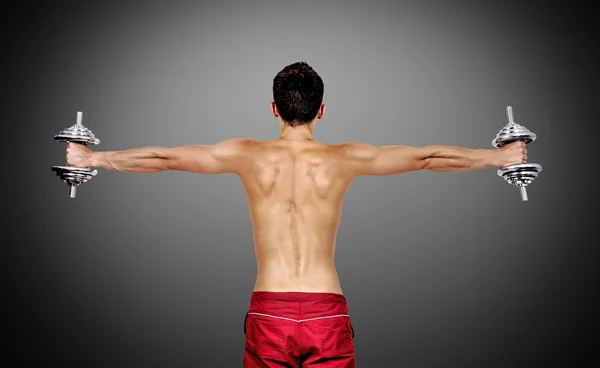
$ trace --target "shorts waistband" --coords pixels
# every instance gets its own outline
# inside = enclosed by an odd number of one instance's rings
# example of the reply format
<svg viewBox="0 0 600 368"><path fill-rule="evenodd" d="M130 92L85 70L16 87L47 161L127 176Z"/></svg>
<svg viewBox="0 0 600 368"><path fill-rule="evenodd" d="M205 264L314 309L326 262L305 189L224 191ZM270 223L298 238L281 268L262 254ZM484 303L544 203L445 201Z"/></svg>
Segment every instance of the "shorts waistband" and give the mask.
<svg viewBox="0 0 600 368"><path fill-rule="evenodd" d="M278 301L301 302L316 302L339 303L348 303L344 295L336 293L316 292L282 292L260 291L254 291L251 296L251 301Z"/></svg>

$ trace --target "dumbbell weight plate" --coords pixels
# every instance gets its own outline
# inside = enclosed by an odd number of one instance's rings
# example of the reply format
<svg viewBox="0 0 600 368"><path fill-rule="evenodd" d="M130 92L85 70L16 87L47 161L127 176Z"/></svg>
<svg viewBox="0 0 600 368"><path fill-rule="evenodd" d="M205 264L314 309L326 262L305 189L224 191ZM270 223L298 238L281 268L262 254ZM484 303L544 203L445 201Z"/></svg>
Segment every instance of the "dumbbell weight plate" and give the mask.
<svg viewBox="0 0 600 368"><path fill-rule="evenodd" d="M80 121L78 123L70 127L65 129L58 134L54 136L54 139L60 142L71 142L87 144L96 145L100 143L100 140L95 137L91 130L82 125ZM82 116L78 115L78 119Z"/></svg>
<svg viewBox="0 0 600 368"><path fill-rule="evenodd" d="M523 141L527 144L531 143L537 138L535 133L531 132L526 127L515 124L513 125L508 125L501 130L500 131L492 142L492 145L497 148L499 148L514 142L517 141Z"/></svg>
<svg viewBox="0 0 600 368"><path fill-rule="evenodd" d="M538 164L530 163L520 164L512 165L508 166L497 171L497 174L505 179L508 183L519 186L520 185L527 185L531 183L538 175L538 173L542 171L542 166Z"/></svg>
<svg viewBox="0 0 600 368"><path fill-rule="evenodd" d="M68 184L72 186L77 186L88 181L97 174L97 170L93 170L85 168L70 167L58 166L54 166L51 170L55 171L58 176Z"/></svg>
<svg viewBox="0 0 600 368"><path fill-rule="evenodd" d="M86 182L90 179L97 174L97 170L93 170L86 168L69 167L61 166L53 166L51 170L55 171L58 176L70 186L69 194L71 198L75 198L76 192L76 188L80 185Z"/></svg>
<svg viewBox="0 0 600 368"><path fill-rule="evenodd" d="M73 134L62 132L59 134L54 136L54 139L59 142L70 142L83 144L98 145L101 141L92 135L90 136Z"/></svg>

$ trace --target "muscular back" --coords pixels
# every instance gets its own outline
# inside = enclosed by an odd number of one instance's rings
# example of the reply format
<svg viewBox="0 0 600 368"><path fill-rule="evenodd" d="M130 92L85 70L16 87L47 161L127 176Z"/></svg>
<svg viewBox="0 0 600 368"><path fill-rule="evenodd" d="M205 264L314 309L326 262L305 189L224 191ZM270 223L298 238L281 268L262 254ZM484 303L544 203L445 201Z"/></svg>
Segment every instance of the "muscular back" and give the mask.
<svg viewBox="0 0 600 368"><path fill-rule="evenodd" d="M67 144L67 165L79 167L95 167L126 172L151 173L166 170L177 170L208 174L235 173L240 177L247 194L253 226L255 247L258 265L258 274L255 290L285 291L342 292L333 260L343 198L352 179L360 175L386 176L422 169L445 172L454 172L480 169L493 166L504 166L526 162L527 155L523 142L516 142L498 149L487 150L435 145L418 148L403 146L387 146L375 147L367 144L351 142L329 145L309 139L299 140L282 137L275 141L257 142L247 139L232 139L213 145L199 145L170 148L148 147L118 151L93 152L86 146L71 143Z"/></svg>
<svg viewBox="0 0 600 368"><path fill-rule="evenodd" d="M258 277L255 290L299 290L341 292L334 264L334 256L336 235L339 224L343 198L352 179L344 172L340 150L334 146L312 141L295 141L276 140L263 142L254 142L249 148L246 168L239 173L248 197L254 233L254 241L258 266Z"/></svg>

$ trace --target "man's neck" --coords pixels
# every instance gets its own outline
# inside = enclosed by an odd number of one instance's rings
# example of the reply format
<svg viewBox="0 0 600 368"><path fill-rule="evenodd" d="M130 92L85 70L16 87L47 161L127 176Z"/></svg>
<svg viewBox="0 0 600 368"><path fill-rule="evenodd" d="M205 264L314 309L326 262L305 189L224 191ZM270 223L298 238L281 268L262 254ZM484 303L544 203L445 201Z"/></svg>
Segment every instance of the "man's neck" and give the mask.
<svg viewBox="0 0 600 368"><path fill-rule="evenodd" d="M301 141L314 140L313 134L314 122L306 124L292 127L292 126L282 123L280 127L280 138L278 138L282 140L297 141Z"/></svg>

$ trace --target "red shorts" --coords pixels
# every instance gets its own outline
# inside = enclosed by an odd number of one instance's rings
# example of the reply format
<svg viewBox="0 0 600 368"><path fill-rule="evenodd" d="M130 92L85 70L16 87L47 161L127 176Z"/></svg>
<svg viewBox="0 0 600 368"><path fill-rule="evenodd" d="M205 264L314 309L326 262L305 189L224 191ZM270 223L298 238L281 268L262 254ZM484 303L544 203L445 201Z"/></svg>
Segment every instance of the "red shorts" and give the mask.
<svg viewBox="0 0 600 368"><path fill-rule="evenodd" d="M253 292L250 305L244 324L245 342L243 367L289 367L352 368L356 366L354 350L354 332L349 315L345 297L340 294L326 293L278 292Z"/></svg>

